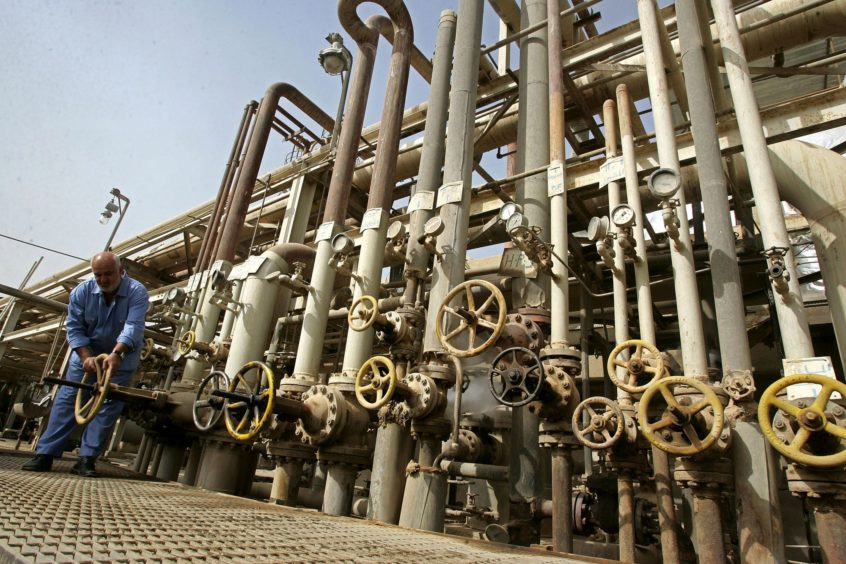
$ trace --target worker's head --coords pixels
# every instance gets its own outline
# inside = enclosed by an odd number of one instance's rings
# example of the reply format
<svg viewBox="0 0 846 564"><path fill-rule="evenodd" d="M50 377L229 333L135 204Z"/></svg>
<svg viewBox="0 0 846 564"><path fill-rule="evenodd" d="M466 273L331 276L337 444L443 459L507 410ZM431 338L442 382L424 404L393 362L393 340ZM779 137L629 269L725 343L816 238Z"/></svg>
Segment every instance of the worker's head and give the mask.
<svg viewBox="0 0 846 564"><path fill-rule="evenodd" d="M124 272L121 266L120 258L115 254L111 252L101 252L94 256L91 261L91 267L97 284L104 293L110 294L115 292L119 286Z"/></svg>

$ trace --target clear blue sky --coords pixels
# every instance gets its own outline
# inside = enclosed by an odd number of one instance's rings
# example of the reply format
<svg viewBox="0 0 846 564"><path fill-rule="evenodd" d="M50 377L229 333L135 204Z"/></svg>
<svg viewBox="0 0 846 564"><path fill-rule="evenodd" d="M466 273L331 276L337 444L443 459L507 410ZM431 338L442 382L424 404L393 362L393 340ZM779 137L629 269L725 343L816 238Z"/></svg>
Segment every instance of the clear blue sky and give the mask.
<svg viewBox="0 0 846 564"><path fill-rule="evenodd" d="M86 258L102 248L113 226L97 223L112 186L118 186L133 202L115 241L123 240L215 196L244 105L251 99L259 99L268 85L281 80L292 83L333 116L340 88L338 77L327 76L317 65L317 52L327 45L324 38L331 31L343 32L336 15L336 2L331 0L78 1L2 0L0 4L0 58L4 63L0 77L3 105L0 115L0 233ZM17 286L31 264L42 254L46 258L32 280L38 280L74 264L75 260L0 238L0 283ZM439 16L443 9L457 9L457 0L406 0L415 25L415 44L430 57ZM367 125L379 120L389 48L383 40L368 106ZM634 0L605 0L601 31L636 17ZM413 72L406 106L426 99L428 87ZM486 7L484 43L496 41L498 21ZM284 154L277 140L276 151L268 150L263 167L266 171L280 165ZM380 9L367 3L359 9L363 17ZM346 39L355 57L354 42Z"/></svg>

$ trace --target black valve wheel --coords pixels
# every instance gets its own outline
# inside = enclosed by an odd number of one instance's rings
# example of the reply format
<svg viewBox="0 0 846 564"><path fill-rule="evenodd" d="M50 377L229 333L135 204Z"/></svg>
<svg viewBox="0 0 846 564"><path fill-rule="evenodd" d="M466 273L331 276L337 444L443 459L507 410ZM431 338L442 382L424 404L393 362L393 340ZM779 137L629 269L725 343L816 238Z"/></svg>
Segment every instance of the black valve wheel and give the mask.
<svg viewBox="0 0 846 564"><path fill-rule="evenodd" d="M210 373L202 380L198 388L192 408L193 419L197 429L201 431L207 431L215 427L223 416L224 398L214 395L214 391L227 391L230 385L230 378L222 371L218 370Z"/></svg>
<svg viewBox="0 0 846 564"><path fill-rule="evenodd" d="M537 355L524 347L513 347L502 351L493 361L489 372L490 388L493 395L498 402L509 407L517 407L528 404L537 397L541 389L544 378L543 368Z"/></svg>

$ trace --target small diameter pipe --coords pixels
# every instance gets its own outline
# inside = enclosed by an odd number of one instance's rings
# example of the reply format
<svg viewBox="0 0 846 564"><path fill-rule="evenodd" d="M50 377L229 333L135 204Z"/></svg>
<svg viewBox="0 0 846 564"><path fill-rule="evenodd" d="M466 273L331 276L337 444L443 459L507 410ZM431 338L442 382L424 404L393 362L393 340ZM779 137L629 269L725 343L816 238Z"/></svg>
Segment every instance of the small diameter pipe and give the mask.
<svg viewBox="0 0 846 564"><path fill-rule="evenodd" d="M723 564L727 561L723 537L722 518L720 502L720 494L719 489L702 486L691 488L693 497L692 511L695 521L693 528L693 532L696 537L696 553L699 564Z"/></svg>
<svg viewBox="0 0 846 564"><path fill-rule="evenodd" d="M552 450L551 477L552 485L552 522L553 550L569 553L573 552L573 532L572 485L573 463L569 447L554 446Z"/></svg>
<svg viewBox="0 0 846 564"><path fill-rule="evenodd" d="M636 546L634 519L634 489L632 477L626 472L621 472L618 477L617 483L618 487L619 510L618 514L619 530L618 536L619 552L619 560L622 562L635 562Z"/></svg>
<svg viewBox="0 0 846 564"><path fill-rule="evenodd" d="M468 478L474 478L497 482L507 482L509 479L509 468L505 466L452 461L447 459L439 460L439 468L453 476L460 476Z"/></svg>
<svg viewBox="0 0 846 564"><path fill-rule="evenodd" d="M784 259L788 277L786 293L773 292L785 356L789 359L813 357L814 353L808 322L801 295L795 257L790 244L781 203L767 148L747 62L731 0L711 0L719 35L738 126L748 166L752 190L758 214L758 220L765 249L778 248L786 249Z"/></svg>
<svg viewBox="0 0 846 564"><path fill-rule="evenodd" d="M809 505L813 508L819 544L822 552L822 560L824 564L832 564L843 563L846 552L846 508L843 503L830 494L822 498L808 498Z"/></svg>

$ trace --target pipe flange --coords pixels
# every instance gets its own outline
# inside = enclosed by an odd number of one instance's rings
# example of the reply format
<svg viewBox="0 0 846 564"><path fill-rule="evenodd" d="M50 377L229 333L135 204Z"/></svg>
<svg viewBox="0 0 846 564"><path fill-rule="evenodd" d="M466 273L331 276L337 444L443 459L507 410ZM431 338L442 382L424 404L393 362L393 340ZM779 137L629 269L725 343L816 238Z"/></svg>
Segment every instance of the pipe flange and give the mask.
<svg viewBox="0 0 846 564"><path fill-rule="evenodd" d="M358 469L369 467L372 461L371 452L369 448L365 447L345 445L330 445L319 449L317 453L317 460L320 462L326 462L332 464L337 464L348 465Z"/></svg>
<svg viewBox="0 0 846 564"><path fill-rule="evenodd" d="M571 376L576 377L582 374L582 362L581 353L578 349L571 347L562 347L548 346L543 349L539 355L543 363L561 367Z"/></svg>
<svg viewBox="0 0 846 564"><path fill-rule="evenodd" d="M786 475L789 491L797 497L818 497L829 496L839 500L846 500L846 471L840 470L828 470L803 466L795 463L791 463L787 465Z"/></svg>
<svg viewBox="0 0 846 564"><path fill-rule="evenodd" d="M451 364L423 364L418 367L418 372L436 381L444 381L450 386L454 385L455 381L455 371Z"/></svg>
<svg viewBox="0 0 846 564"><path fill-rule="evenodd" d="M279 389L284 393L296 394L298 395L304 393L317 383L315 376L304 374L294 374L290 376L284 376L280 382Z"/></svg>
<svg viewBox="0 0 846 564"><path fill-rule="evenodd" d="M716 484L723 488L729 488L733 486L734 480L734 476L731 464L724 459L710 461L703 463L687 459L681 458L676 460L674 468L674 480L683 484L687 487L709 487L708 484Z"/></svg>
<svg viewBox="0 0 846 564"><path fill-rule="evenodd" d="M417 439L422 436L428 436L434 438L446 439L450 434L452 425L450 420L442 417L428 417L420 419L412 419L410 426L410 432L413 438Z"/></svg>
<svg viewBox="0 0 846 564"><path fill-rule="evenodd" d="M543 332L538 324L528 317L520 314L510 314L506 316L504 327L497 342L497 347L504 349L518 347L527 349L538 355L544 337Z"/></svg>
<svg viewBox="0 0 846 564"><path fill-rule="evenodd" d="M384 314L386 325L385 327L381 327L376 330L376 336L381 342L390 343L396 343L406 338L409 334L411 328L405 317L394 311L390 311Z"/></svg>
<svg viewBox="0 0 846 564"><path fill-rule="evenodd" d="M544 308L539 308L523 307L517 309L516 313L529 319L540 326L543 331L547 331L551 323L551 314L549 310Z"/></svg>
<svg viewBox="0 0 846 564"><path fill-rule="evenodd" d="M301 437L302 443L310 445L321 445L331 440L337 433L346 418L346 404L340 391L324 385L313 386L304 392L301 399L313 414L320 414L315 417L317 424L308 429L302 418L297 420L295 430L295 435Z"/></svg>
<svg viewBox="0 0 846 564"><path fill-rule="evenodd" d="M753 398L756 388L754 382L753 374L751 370L728 370L724 376L722 382L722 388L736 402Z"/></svg>
<svg viewBox="0 0 846 564"><path fill-rule="evenodd" d="M438 396L441 394L434 380L430 377L418 372L407 374L404 382L414 391L402 402L407 407L410 417L419 419L428 416L438 404Z"/></svg>
<svg viewBox="0 0 846 564"><path fill-rule="evenodd" d="M274 441L265 443L265 452L268 457L272 459L282 459L294 461L306 461L313 460L315 451L314 447L306 445L300 442L286 441Z"/></svg>
<svg viewBox="0 0 846 564"><path fill-rule="evenodd" d="M328 384L333 387L342 392L354 394L355 392L355 384L357 371L352 371L351 375L346 373L333 373L328 380Z"/></svg>
<svg viewBox="0 0 846 564"><path fill-rule="evenodd" d="M459 443L463 452L461 458L463 461L470 462L477 462L482 451L481 441L476 433L471 430L465 429L459 429Z"/></svg>

